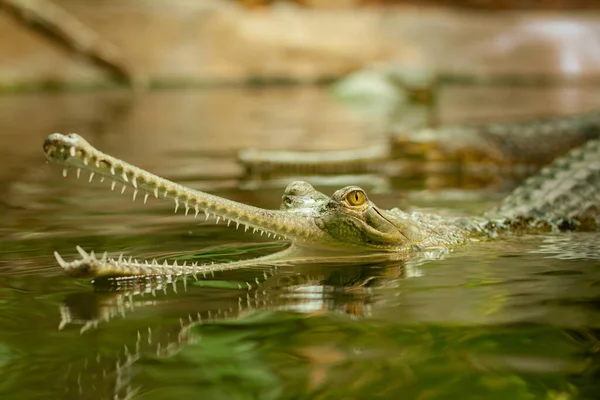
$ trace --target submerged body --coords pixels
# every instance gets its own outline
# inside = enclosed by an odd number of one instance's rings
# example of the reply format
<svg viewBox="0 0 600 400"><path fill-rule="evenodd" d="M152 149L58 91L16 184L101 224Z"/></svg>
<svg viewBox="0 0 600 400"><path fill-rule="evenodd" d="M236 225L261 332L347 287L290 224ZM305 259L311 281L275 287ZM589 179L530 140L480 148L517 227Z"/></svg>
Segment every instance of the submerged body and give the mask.
<svg viewBox="0 0 600 400"><path fill-rule="evenodd" d="M294 182L286 188L280 210L267 210L243 204L182 186L157 176L99 151L77 134L52 134L45 141L44 148L47 158L68 168L84 169L90 172L90 182L96 174L112 179L112 189L118 183L133 190L134 201L140 191L144 196L144 203L150 196L167 198L175 202L175 211L181 209L197 217L202 210L208 219L212 214L218 222L222 219L232 224L291 241L293 245L286 255L300 249L329 254L358 253L412 254L425 250L450 247L476 237L491 237L508 232L590 229L596 229L600 199L600 140L593 140L556 161L518 189L497 208L479 218L444 218L433 214L407 213L399 209L383 210L370 201L365 191L356 186L348 186L337 191L330 197L316 190L307 182ZM211 266L164 264L110 258L105 254L100 259L78 247L82 259L67 263L56 253L57 260L67 273L77 276L96 276L117 275L124 276L185 275L236 268L258 262L254 260ZM274 255L262 260L270 262L279 255Z"/></svg>

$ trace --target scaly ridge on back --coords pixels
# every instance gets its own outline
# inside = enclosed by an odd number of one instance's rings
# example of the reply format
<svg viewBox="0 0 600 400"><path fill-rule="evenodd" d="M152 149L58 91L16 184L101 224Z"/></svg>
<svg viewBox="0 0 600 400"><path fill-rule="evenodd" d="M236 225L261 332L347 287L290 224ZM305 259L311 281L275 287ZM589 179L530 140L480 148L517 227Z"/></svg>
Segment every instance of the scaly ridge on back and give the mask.
<svg viewBox="0 0 600 400"><path fill-rule="evenodd" d="M486 163L517 165L545 165L570 150L578 147L590 140L600 138L600 112L594 111L578 114L530 119L521 121L445 126L411 131L398 135L395 142L397 155L408 155L428 157L423 151L431 152L439 160L467 163L482 161Z"/></svg>
<svg viewBox="0 0 600 400"><path fill-rule="evenodd" d="M559 225L573 221L578 224L595 224L595 226L587 226L583 228L589 230L597 229L600 216L600 139L595 139L559 158L535 175L529 178L497 207L486 213L486 217L493 219L502 218L509 220L528 218Z"/></svg>

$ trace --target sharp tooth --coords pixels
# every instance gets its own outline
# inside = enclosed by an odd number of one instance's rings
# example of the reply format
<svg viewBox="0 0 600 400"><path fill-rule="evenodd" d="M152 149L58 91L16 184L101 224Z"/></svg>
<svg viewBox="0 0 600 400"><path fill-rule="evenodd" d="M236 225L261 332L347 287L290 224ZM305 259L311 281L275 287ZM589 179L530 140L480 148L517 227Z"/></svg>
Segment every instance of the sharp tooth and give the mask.
<svg viewBox="0 0 600 400"><path fill-rule="evenodd" d="M114 191L116 185L116 181L113 181L111 184L111 190Z"/></svg>
<svg viewBox="0 0 600 400"><path fill-rule="evenodd" d="M112 175L116 175L115 167L113 166L110 167L110 172Z"/></svg>
<svg viewBox="0 0 600 400"><path fill-rule="evenodd" d="M179 206L179 202L177 198L175 198L175 211L173 212L177 213Z"/></svg>
<svg viewBox="0 0 600 400"><path fill-rule="evenodd" d="M100 168L100 163L99 159L96 159L95 164L96 168Z"/></svg>
<svg viewBox="0 0 600 400"><path fill-rule="evenodd" d="M76 246L77 253L78 252L81 256L82 258L86 258L88 257L88 253L85 252L80 246Z"/></svg>
<svg viewBox="0 0 600 400"><path fill-rule="evenodd" d="M244 231L247 232L249 228L248 224L247 226L246 224L245 227Z"/></svg>
<svg viewBox="0 0 600 400"><path fill-rule="evenodd" d="M239 228L240 222L238 221L236 221L236 230Z"/></svg>
<svg viewBox="0 0 600 400"><path fill-rule="evenodd" d="M69 150L69 152L71 157L75 157L76 153L76 151L74 147L71 147Z"/></svg>
<svg viewBox="0 0 600 400"><path fill-rule="evenodd" d="M227 227L229 227L231 222L231 220L227 220Z"/></svg>
<svg viewBox="0 0 600 400"><path fill-rule="evenodd" d="M125 171L123 171L122 174L122 178L125 182L129 182L128 176L127 175Z"/></svg>
<svg viewBox="0 0 600 400"><path fill-rule="evenodd" d="M253 233L256 233L257 229L255 228L253 228Z"/></svg>
<svg viewBox="0 0 600 400"><path fill-rule="evenodd" d="M135 201L138 191L139 190L134 190L133 195L133 201Z"/></svg>
<svg viewBox="0 0 600 400"><path fill-rule="evenodd" d="M130 256L128 260L128 263L131 264L132 262L132 256Z"/></svg>
<svg viewBox="0 0 600 400"><path fill-rule="evenodd" d="M195 208L195 214L194 218L196 218L197 217L200 210L199 209L198 205L196 203Z"/></svg>
<svg viewBox="0 0 600 400"><path fill-rule="evenodd" d="M137 189L137 180L135 176L133 176L132 180L131 184L132 182L133 187Z"/></svg>
<svg viewBox="0 0 600 400"><path fill-rule="evenodd" d="M260 235L263 236L264 232L265 231L260 230Z"/></svg>
<svg viewBox="0 0 600 400"><path fill-rule="evenodd" d="M216 224L218 224L220 220L220 216L216 216Z"/></svg>
<svg viewBox="0 0 600 400"><path fill-rule="evenodd" d="M153 195L154 193L155 198L158 198L158 188L154 188Z"/></svg>
<svg viewBox="0 0 600 400"><path fill-rule="evenodd" d="M122 263L123 261L123 255L122 252L119 256L118 261L118 263Z"/></svg>
<svg viewBox="0 0 600 400"><path fill-rule="evenodd" d="M88 182L92 182L93 178L95 174L94 172L90 172L90 174Z"/></svg>
<svg viewBox="0 0 600 400"><path fill-rule="evenodd" d="M83 160L84 165L88 166L89 165L89 161L87 157L84 157Z"/></svg>
<svg viewBox="0 0 600 400"><path fill-rule="evenodd" d="M186 200L184 204L185 206L185 214L187 217L189 210L189 204L187 200Z"/></svg>
<svg viewBox="0 0 600 400"><path fill-rule="evenodd" d="M127 187L128 186L123 185L121 192L122 195L125 191Z"/></svg>
<svg viewBox="0 0 600 400"><path fill-rule="evenodd" d="M144 198L144 203L145 205L148 199L149 195L148 193L145 193Z"/></svg>
<svg viewBox="0 0 600 400"><path fill-rule="evenodd" d="M168 192L166 189L163 194L163 198L164 196L166 198L168 194Z"/></svg>
<svg viewBox="0 0 600 400"><path fill-rule="evenodd" d="M271 233L269 231L267 234L268 239L269 238L271 237Z"/></svg>
<svg viewBox="0 0 600 400"><path fill-rule="evenodd" d="M101 262L106 262L107 260L107 254L108 254L106 250L103 254L102 259L101 257Z"/></svg>
<svg viewBox="0 0 600 400"><path fill-rule="evenodd" d="M67 176L68 169L67 168L63 168L62 172L62 176L64 177L68 177Z"/></svg>
<svg viewBox="0 0 600 400"><path fill-rule="evenodd" d="M105 177L104 179L103 175L100 179L100 183L104 182Z"/></svg>
<svg viewBox="0 0 600 400"><path fill-rule="evenodd" d="M62 257L61 257L59 253L55 251L54 254L55 257L60 266L64 268L68 265L67 264Z"/></svg>
<svg viewBox="0 0 600 400"><path fill-rule="evenodd" d="M78 180L80 178L81 170L80 168L77 168L77 171L76 174Z"/></svg>
<svg viewBox="0 0 600 400"><path fill-rule="evenodd" d="M204 211L206 216L205 220L206 222L209 218L210 214L205 210Z"/></svg>

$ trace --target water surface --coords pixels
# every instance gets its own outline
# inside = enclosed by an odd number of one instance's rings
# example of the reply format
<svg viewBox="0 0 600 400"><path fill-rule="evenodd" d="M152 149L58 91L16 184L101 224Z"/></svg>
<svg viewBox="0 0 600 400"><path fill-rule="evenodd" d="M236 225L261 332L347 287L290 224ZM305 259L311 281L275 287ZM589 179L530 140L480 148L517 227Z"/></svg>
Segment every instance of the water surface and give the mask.
<svg viewBox="0 0 600 400"><path fill-rule="evenodd" d="M56 249L67 259L75 258L75 246L140 258L155 257L206 262L236 260L279 251L287 245L174 213L170 203L131 201L131 191L121 196L103 184L61 177L60 169L46 164L40 147L45 136L54 131L78 131L100 148L187 185L262 207L277 208L286 177L271 182L247 177L233 159L236 149L247 147L306 149L362 146L386 138L380 122L353 113L335 103L321 89L281 88L270 90L223 90L151 93L135 99L124 93L35 94L0 98L3 166L0 177L4 189L0 210L0 392L1 399L205 398L209 399L368 398L448 399L594 399L599 392L600 308L600 237L594 233L532 235L466 245L438 260L318 264L248 268L166 286L142 294L140 287L109 287L63 276L52 255ZM498 177L480 180L450 179L432 187L432 176L376 175L314 179L325 193L358 181L380 206L422 207L444 213L477 214L499 200L514 182L498 182ZM456 111L447 120L466 118L470 107L460 91L442 96ZM511 111L504 96L489 96L490 102L471 114L475 120L495 109ZM591 103L584 91L578 98L570 91L566 95L573 110ZM532 114L540 105L531 94ZM563 104L560 90L552 104ZM523 113L521 103L512 112Z"/></svg>

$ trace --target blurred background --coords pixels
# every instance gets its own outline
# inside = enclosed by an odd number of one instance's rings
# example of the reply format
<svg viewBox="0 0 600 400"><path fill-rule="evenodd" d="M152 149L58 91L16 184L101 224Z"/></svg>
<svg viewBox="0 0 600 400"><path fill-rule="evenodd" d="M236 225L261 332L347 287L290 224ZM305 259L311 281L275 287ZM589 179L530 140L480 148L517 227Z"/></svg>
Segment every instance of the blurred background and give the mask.
<svg viewBox="0 0 600 400"><path fill-rule="evenodd" d="M4 89L78 87L105 84L109 78L119 78L141 85L159 86L263 82L320 82L338 78L355 70L391 62L413 68L429 68L441 74L468 77L498 75L532 75L592 79L598 75L599 29L594 1L491 1L299 0L295 1L241 0L177 0L112 0L94 1L72 0L3 0L0 18L0 84Z"/></svg>
<svg viewBox="0 0 600 400"><path fill-rule="evenodd" d="M133 398L132 387L151 398L315 398L597 399L598 389L600 254L598 233L526 235L459 248L443 260L333 266L326 264L284 266L254 291L246 290L264 271L252 269L228 272L155 296L93 288L89 281L68 278L52 257L55 250L72 261L76 246L133 257L221 262L269 254L286 245L266 238L176 214L171 202L132 200L130 189L121 197L107 190L107 182L88 184L88 173L63 179L58 167L47 165L41 146L47 134L78 132L98 149L190 187L265 208L278 208L284 186L301 177L328 194L346 185L361 185L380 208L429 208L442 215L477 215L495 205L511 188L549 159L535 155L546 149L554 156L568 149L570 137L600 135L600 5L586 0L412 0L0 0L0 349L0 398ZM190 341L183 321L215 319L214 325L192 327L202 340ZM324 169L305 160L344 160L343 164ZM549 125L503 125L549 117ZM169 357L171 347L186 358ZM564 122L561 117L589 113Z"/></svg>

